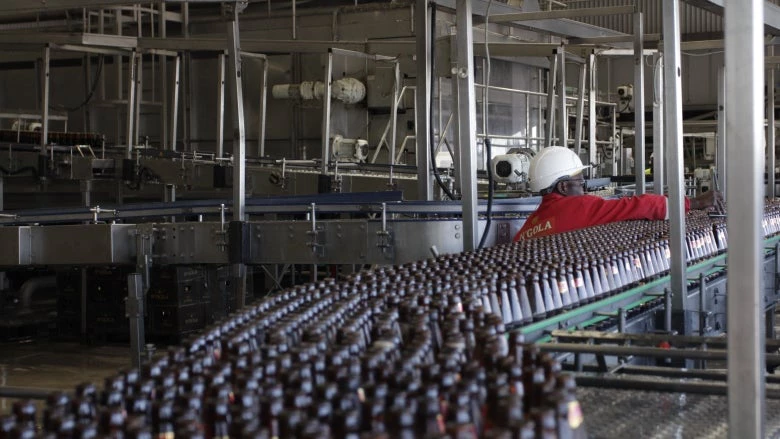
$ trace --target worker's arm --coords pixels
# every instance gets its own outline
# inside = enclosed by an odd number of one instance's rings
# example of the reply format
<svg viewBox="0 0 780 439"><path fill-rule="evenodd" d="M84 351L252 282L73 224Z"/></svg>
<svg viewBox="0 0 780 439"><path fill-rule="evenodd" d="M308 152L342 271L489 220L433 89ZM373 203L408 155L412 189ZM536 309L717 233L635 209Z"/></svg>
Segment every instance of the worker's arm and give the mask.
<svg viewBox="0 0 780 439"><path fill-rule="evenodd" d="M607 200L599 197L587 195L580 197L582 215L589 219L590 226L619 221L644 219L649 220L661 220L668 219L668 197L660 195L645 194L645 195L628 197L615 200ZM710 191L692 199L684 198L686 213L691 209L704 209L712 206L721 196L718 192Z"/></svg>
<svg viewBox="0 0 780 439"><path fill-rule="evenodd" d="M587 195L580 197L581 209L583 217L587 218L590 226L620 221L645 219L650 220L659 220L668 219L668 200L666 196L646 194L613 200L604 199L600 197ZM690 202L686 197L685 202L686 213L690 208Z"/></svg>

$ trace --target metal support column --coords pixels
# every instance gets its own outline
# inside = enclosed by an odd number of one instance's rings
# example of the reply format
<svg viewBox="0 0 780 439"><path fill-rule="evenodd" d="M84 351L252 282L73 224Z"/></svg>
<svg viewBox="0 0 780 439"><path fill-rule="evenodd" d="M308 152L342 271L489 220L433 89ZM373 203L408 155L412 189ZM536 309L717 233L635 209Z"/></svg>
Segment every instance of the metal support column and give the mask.
<svg viewBox="0 0 780 439"><path fill-rule="evenodd" d="M717 115L717 134L716 155L717 177L724 199L726 199L728 191L727 182L726 149L727 145L727 138L726 119L727 115L726 108L726 84L725 67L721 66L718 70L717 89L718 98Z"/></svg>
<svg viewBox="0 0 780 439"><path fill-rule="evenodd" d="M136 94L135 98L134 115L134 131L133 140L140 142L140 128L141 104L143 96L143 58L142 54L138 54L136 64L136 86L135 90Z"/></svg>
<svg viewBox="0 0 780 439"><path fill-rule="evenodd" d="M619 171L617 167L617 161L620 149L622 149L622 138L618 141L618 132L616 123L617 117L617 107L612 105L611 110L611 138L610 136L611 144L610 146L612 150L611 161L612 176L616 176L619 175Z"/></svg>
<svg viewBox="0 0 780 439"><path fill-rule="evenodd" d="M773 199L776 195L775 169L776 165L775 119L774 117L775 111L774 107L775 99L775 70L776 66L772 63L766 71L766 135L767 187L766 196ZM767 46L768 56L774 55L774 45Z"/></svg>
<svg viewBox="0 0 780 439"><path fill-rule="evenodd" d="M192 62L191 51L184 52L182 79L183 87L184 109L182 122L183 128L183 134L182 138L184 151L191 151L192 129L193 122L191 108L191 96L192 89L191 84ZM190 18L189 10L190 2L185 2L182 6L182 32L185 39L190 39L190 28L189 30Z"/></svg>
<svg viewBox="0 0 780 439"><path fill-rule="evenodd" d="M81 283L80 300L80 307L81 311L80 322L80 336L86 341L88 333L88 324L87 319L88 305L88 272L87 268L80 268Z"/></svg>
<svg viewBox="0 0 780 439"><path fill-rule="evenodd" d="M129 55L128 72L127 118L127 137L126 158L128 159L132 158L132 152L135 140L133 137L135 132L134 125L135 118L134 120L136 92L135 90L136 84L136 77L135 79L136 69L137 53L134 49Z"/></svg>
<svg viewBox="0 0 780 439"><path fill-rule="evenodd" d="M765 157L762 140L763 102L764 97L763 0L744 0L737 2L725 2L725 55L726 77L736 79L726 86L727 101L734 110L727 113L727 145L738 146L727 149L727 158L729 193L741 195L730 197L727 204L728 212L739 212L726 218L729 237L728 280L728 378L729 438L764 438L765 366L763 266L764 260L762 223L763 219Z"/></svg>
<svg viewBox="0 0 780 439"><path fill-rule="evenodd" d="M416 155L418 190L419 200L433 201L433 194L431 174L431 135L433 131L431 125L431 109L432 71L431 44L432 40L431 5L428 0L417 0L415 9L416 53L417 76L416 83L416 119L415 123L416 129Z"/></svg>
<svg viewBox="0 0 780 439"><path fill-rule="evenodd" d="M166 55L160 55L158 58L161 68L161 74L160 72L162 93L161 142L161 149L166 150L169 144L169 123L168 114L170 110L169 103L168 66L168 59ZM158 22L159 36L163 40L167 38L167 34L166 3L162 2L159 6L159 20Z"/></svg>
<svg viewBox="0 0 780 439"><path fill-rule="evenodd" d="M598 85L597 78L597 65L595 52L591 52L588 56L588 69L589 75L588 98L588 137L589 159L589 165L596 165L597 159L597 116L596 109L597 89ZM594 167L589 174L591 178L595 177Z"/></svg>
<svg viewBox="0 0 780 439"><path fill-rule="evenodd" d="M144 331L144 292L142 275L138 273L133 273L128 276L128 296L126 299L126 315L129 320L130 330L131 358L133 368L140 368L142 363L142 349L144 345L145 336Z"/></svg>
<svg viewBox="0 0 780 439"><path fill-rule="evenodd" d="M664 94L663 69L663 57L660 52L656 52L653 57L653 80L654 84L653 103L653 166L654 192L659 195L663 195L666 181L665 163L664 114Z"/></svg>
<svg viewBox="0 0 780 439"><path fill-rule="evenodd" d="M232 20L228 24L230 71L230 90L233 107L232 114L234 132L233 137L233 220L243 222L245 218L246 146L242 80L242 71L239 29L238 10L234 8ZM236 295L236 309L241 309L245 305L247 269L244 264L239 263L233 265L233 273L235 281Z"/></svg>
<svg viewBox="0 0 780 439"><path fill-rule="evenodd" d="M393 169L393 165L395 165L395 153L397 145L397 122L399 94L401 90L400 63L396 61L394 65L394 74L393 99L391 107L392 114L390 115L391 119L390 147L389 150L390 175L392 176Z"/></svg>
<svg viewBox="0 0 780 439"><path fill-rule="evenodd" d="M269 65L269 61L267 57L262 57L263 69L263 76L261 84L261 96L259 118L259 128L258 151L258 157L265 157L265 144L267 117L267 98Z"/></svg>
<svg viewBox="0 0 780 439"><path fill-rule="evenodd" d="M87 318L88 306L88 281L89 281L87 268L82 267L80 270L81 281L80 302L81 315L80 318L80 334L82 339L86 340L88 336L88 322ZM93 188L93 180L86 180L81 182L82 202L83 206L89 209L92 205L91 197Z"/></svg>
<svg viewBox="0 0 780 439"><path fill-rule="evenodd" d="M91 89L92 82L91 57L89 53L88 53L83 56L84 82L85 87L84 91L86 104L82 107L82 114L84 119L83 124L83 128L84 132L92 132L91 115L91 106L88 101Z"/></svg>
<svg viewBox="0 0 780 439"><path fill-rule="evenodd" d="M180 77L181 73L181 55L176 56L174 72L174 90L171 117L172 118L171 125L171 139L170 148L173 152L177 150L177 145L179 102L179 98L181 83Z"/></svg>
<svg viewBox="0 0 780 439"><path fill-rule="evenodd" d="M556 49L556 57L558 60L558 71L556 87L558 101L556 106L559 113L557 119L557 124L558 138L557 145L565 147L568 147L568 118L566 102L566 54L564 48Z"/></svg>
<svg viewBox="0 0 780 439"><path fill-rule="evenodd" d="M584 109L586 78L588 64L582 64L580 67L578 87L578 96L576 116L575 137L574 142L576 154L581 157L582 135Z"/></svg>
<svg viewBox="0 0 780 439"><path fill-rule="evenodd" d="M163 198L163 202L168 203L176 203L176 184L166 184L163 189L164 191ZM174 215L171 215L167 220L172 223L176 222L176 219Z"/></svg>
<svg viewBox="0 0 780 439"><path fill-rule="evenodd" d="M49 110L50 88L50 71L51 49L49 44L44 47L43 62L43 88L41 108L42 113L41 128L41 147L40 154L43 158L45 163L47 152L46 148L48 143L49 121ZM39 171L46 171L43 169Z"/></svg>
<svg viewBox="0 0 780 439"><path fill-rule="evenodd" d="M114 63L116 67L116 82L117 92L116 99L121 100L123 99L123 76L122 72L123 62L123 55L119 55L114 58ZM120 36L123 35L123 25L124 21L123 16L123 10L120 8L115 8L113 9L115 20L114 18L116 35Z"/></svg>
<svg viewBox="0 0 780 439"><path fill-rule="evenodd" d="M324 81L325 87L325 91L323 97L323 112L322 133L321 174L327 174L328 170L330 155L330 124L331 102L331 95L333 60L333 53L329 49L328 54L326 70Z"/></svg>
<svg viewBox="0 0 780 439"><path fill-rule="evenodd" d="M217 134L216 139L217 143L216 152L218 158L222 158L224 155L224 142L225 108L226 66L226 53L219 53L219 60L218 64L219 68L218 77L218 97Z"/></svg>
<svg viewBox="0 0 780 439"><path fill-rule="evenodd" d="M643 23L643 16L642 12L635 12L634 17L634 99L635 127L635 145L634 149L635 175L635 194L640 195L645 193L645 175L644 171L645 161L645 111L644 88L644 57L643 50L644 46Z"/></svg>
<svg viewBox="0 0 780 439"><path fill-rule="evenodd" d="M685 273L686 262L685 241L685 220L684 203L685 182L683 174L682 119L681 66L680 39L679 0L668 0L663 2L663 37L665 64L664 69L664 81L668 92L666 96L668 101L665 107L665 145L667 149L669 194L668 205L668 215L670 220L671 280L671 289L673 296L673 307L675 311L687 310L687 289Z"/></svg>
<svg viewBox="0 0 780 439"><path fill-rule="evenodd" d="M476 105L474 81L473 35L472 28L472 5L470 0L458 0L456 9L457 41L457 96L459 131L458 143L461 192L464 251L470 251L477 248L479 237L477 202L477 157L475 144L476 136Z"/></svg>
<svg viewBox="0 0 780 439"><path fill-rule="evenodd" d="M557 80L559 60L557 56L553 55L550 60L551 64L548 76L547 91L547 108L546 115L545 138L545 147L549 147L553 145L555 133L555 95Z"/></svg>
<svg viewBox="0 0 780 439"><path fill-rule="evenodd" d="M85 207L92 207L92 202L93 180L82 180L80 186L81 186L82 200L82 205Z"/></svg>

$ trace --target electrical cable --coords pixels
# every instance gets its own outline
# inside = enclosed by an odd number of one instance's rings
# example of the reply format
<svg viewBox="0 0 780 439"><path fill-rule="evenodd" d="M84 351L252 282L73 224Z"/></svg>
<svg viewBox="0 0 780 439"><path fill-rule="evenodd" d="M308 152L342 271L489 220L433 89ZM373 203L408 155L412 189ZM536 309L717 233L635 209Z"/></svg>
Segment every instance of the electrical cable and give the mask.
<svg viewBox="0 0 780 439"><path fill-rule="evenodd" d="M74 112L79 110L83 108L90 102L94 95L101 75L104 63L104 56L100 54L99 62L91 88L86 98L83 102L78 105L74 107L61 107L63 106L56 107L51 105L48 107L52 110L64 110L68 112Z"/></svg>
<svg viewBox="0 0 780 439"><path fill-rule="evenodd" d="M429 129L428 133L429 137L431 161L431 168L436 181L441 189L449 199L454 200L456 199L454 195L443 182L436 165L435 140L433 129ZM428 111L429 113L429 121L433 121L434 117L432 103L434 99L434 88L432 85L435 78L435 43L434 38L431 38L431 45L430 49L431 55L431 81L429 105ZM436 23L436 5L433 3L431 14L431 29L435 29ZM442 132L440 135L444 135Z"/></svg>
<svg viewBox="0 0 780 439"><path fill-rule="evenodd" d="M490 11L493 1L494 0L490 0L486 8L484 28L484 39L486 63L486 67L484 80L485 86L484 88L483 99L485 103L483 111L483 116L485 131L484 141L486 157L486 163L488 178L488 194L486 218L486 225L479 243L478 249L483 248L490 230L492 221L492 209L494 194L494 187L492 168L492 151L491 142L489 138L489 121L488 112L491 69L491 62L489 49L488 30Z"/></svg>

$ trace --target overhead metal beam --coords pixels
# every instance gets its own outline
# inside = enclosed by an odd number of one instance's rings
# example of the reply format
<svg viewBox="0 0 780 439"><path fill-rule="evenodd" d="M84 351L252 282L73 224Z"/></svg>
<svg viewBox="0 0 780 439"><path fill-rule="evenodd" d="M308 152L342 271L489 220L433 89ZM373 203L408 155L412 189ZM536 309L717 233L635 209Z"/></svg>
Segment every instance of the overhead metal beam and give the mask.
<svg viewBox="0 0 780 439"><path fill-rule="evenodd" d="M3 0L0 4L0 14L40 13L60 10L90 8L106 8L132 5L140 3L148 4L175 3L226 3L235 2L241 0L149 0L142 2L135 0Z"/></svg>
<svg viewBox="0 0 780 439"><path fill-rule="evenodd" d="M776 34L780 34L780 7L768 1L762 1L763 21L765 25L765 29L767 33ZM687 3L694 6L714 13L720 15L724 15L724 8L727 3L727 0L683 0ZM736 3L741 4L741 2Z"/></svg>
<svg viewBox="0 0 780 439"><path fill-rule="evenodd" d="M107 55L111 56L116 55L127 55L130 53L126 50L120 49L80 46L67 44L60 45L56 44L52 44L50 47L53 49L74 52L97 54Z"/></svg>
<svg viewBox="0 0 780 439"><path fill-rule="evenodd" d="M618 35L598 37L574 37L568 39L567 44L572 45L606 45L622 43L633 43L634 37L633 35L621 34L623 35ZM644 38L645 42L660 41L661 39L661 34L646 34Z"/></svg>
<svg viewBox="0 0 780 439"><path fill-rule="evenodd" d="M416 48L415 40L389 41L373 41L369 42L355 41L303 40L274 40L242 39L241 44L242 50L249 52L268 53L327 53L330 49L337 48L359 52L390 54L394 55L401 54L413 54ZM154 38L138 38L138 48L154 48L178 51L190 51L219 52L224 50L229 46L226 38L214 38L195 37L191 38L168 38L164 39Z"/></svg>
<svg viewBox="0 0 780 439"><path fill-rule="evenodd" d="M568 19L545 19L518 22L519 26L535 31L570 37L591 37L622 36L627 35L619 32ZM523 10L494 1L490 7L491 17L490 21L493 21L492 17L511 13L523 13L534 12L543 10L540 6L538 0L524 0ZM490 0L472 0L471 5L473 15L477 17L485 17ZM433 0L438 6L452 10L456 9L457 0Z"/></svg>
<svg viewBox="0 0 780 439"><path fill-rule="evenodd" d="M25 32L12 32L7 33L0 33L0 44L49 44L72 45L96 46L131 49L137 47L137 38L129 36L95 34L89 33L47 33Z"/></svg>
<svg viewBox="0 0 780 439"><path fill-rule="evenodd" d="M489 19L491 23L500 23L552 19L577 18L599 16L626 14L634 13L634 6L614 6L610 7L602 7L579 9L566 9L545 11L529 12L511 13L491 15Z"/></svg>
<svg viewBox="0 0 780 439"><path fill-rule="evenodd" d="M416 54L417 42L413 40L373 41L366 42L356 41L302 40L275 40L241 39L242 49L250 52L269 53L326 53L330 50L335 49L368 54L382 54L395 56ZM175 51L188 51L221 52L229 46L225 38L165 38L139 38L137 46L140 50L161 49ZM553 50L562 47L559 43L492 42L491 42L489 46L491 57L544 57L551 56ZM565 49L570 56L576 56L581 58L568 58L582 63L590 49L566 45ZM485 56L484 43L474 43L474 56ZM454 45L455 35L449 38ZM436 43L441 44L441 38ZM22 40L21 36L16 40Z"/></svg>
<svg viewBox="0 0 780 439"><path fill-rule="evenodd" d="M562 49L561 43L531 43L503 42L489 42L490 57L517 57L521 56L540 57L545 57L552 56L555 50ZM478 43L474 45L474 56L485 56L486 51L483 43ZM580 55L582 51L576 51L574 55ZM454 35L450 40L454 44ZM567 46L565 49L569 49Z"/></svg>
<svg viewBox="0 0 780 439"><path fill-rule="evenodd" d="M632 48L616 48L614 49L608 49L599 52L599 56L632 56L639 51ZM643 56L651 56L659 51L656 49L641 49Z"/></svg>
<svg viewBox="0 0 780 439"><path fill-rule="evenodd" d="M566 43L568 48L584 46L586 47L597 46L621 46L618 48L608 49L599 53L600 56L621 55L627 53L622 51L630 51L633 53L633 47L629 47L629 43L633 43L634 36L630 35L628 36L608 37L586 38L570 38ZM710 39L706 40L699 40L683 41L680 43L681 49L685 51L706 50L721 50L725 47L723 39ZM656 49L657 43L661 41L661 34L646 34L644 37L644 51L652 51ZM768 45L780 44L780 42L770 39L764 42Z"/></svg>

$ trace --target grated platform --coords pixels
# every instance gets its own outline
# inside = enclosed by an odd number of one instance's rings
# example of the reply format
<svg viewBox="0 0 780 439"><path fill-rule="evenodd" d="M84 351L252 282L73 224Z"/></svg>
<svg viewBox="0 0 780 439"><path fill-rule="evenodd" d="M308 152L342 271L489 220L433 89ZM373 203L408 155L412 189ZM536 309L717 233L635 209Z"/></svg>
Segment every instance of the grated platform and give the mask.
<svg viewBox="0 0 780 439"><path fill-rule="evenodd" d="M726 438L728 433L727 418L728 413L727 398L723 396L694 394L578 387L577 394L583 409L588 437L596 439L617 438L643 438L647 439L674 438ZM766 438L780 438L780 400L767 399L766 412Z"/></svg>

